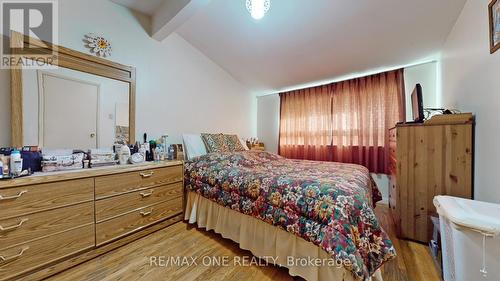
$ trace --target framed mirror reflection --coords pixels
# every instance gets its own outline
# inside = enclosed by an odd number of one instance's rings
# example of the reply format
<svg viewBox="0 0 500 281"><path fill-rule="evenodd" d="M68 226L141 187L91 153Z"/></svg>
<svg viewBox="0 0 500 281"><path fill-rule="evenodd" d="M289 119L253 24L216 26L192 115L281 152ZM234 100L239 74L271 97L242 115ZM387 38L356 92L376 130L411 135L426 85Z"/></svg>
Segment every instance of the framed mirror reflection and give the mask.
<svg viewBox="0 0 500 281"><path fill-rule="evenodd" d="M38 44L42 45L57 56L57 67L51 67L35 69L29 69L21 67L11 69L12 145L16 147L27 146L36 146L46 149L80 149L85 150L97 148L110 148L116 144L135 143L135 68L123 65L59 46L54 46L12 31L11 40L23 40L25 44ZM30 57L22 57L23 61L29 61Z"/></svg>

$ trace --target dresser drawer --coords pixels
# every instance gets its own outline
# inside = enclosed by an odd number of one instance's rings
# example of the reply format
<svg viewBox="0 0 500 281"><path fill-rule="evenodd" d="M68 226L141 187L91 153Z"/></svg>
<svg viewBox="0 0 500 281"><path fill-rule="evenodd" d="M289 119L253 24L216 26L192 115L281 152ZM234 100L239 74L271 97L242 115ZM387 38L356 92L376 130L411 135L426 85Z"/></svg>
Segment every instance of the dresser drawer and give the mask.
<svg viewBox="0 0 500 281"><path fill-rule="evenodd" d="M154 186L167 184L177 182L181 182L183 179L183 169L182 164L178 166L176 166L140 171L99 177L95 178L95 184L96 198L98 199L121 194Z"/></svg>
<svg viewBox="0 0 500 281"><path fill-rule="evenodd" d="M93 201L94 195L94 179L87 179L73 180L60 182L35 185L0 190L0 220L10 218L17 217L31 213L53 209L69 205L73 205L79 203Z"/></svg>
<svg viewBox="0 0 500 281"><path fill-rule="evenodd" d="M124 214L141 208L168 200L182 197L183 186L181 182L168 185L159 186L154 188L133 192L117 196L107 198L96 201L96 221L100 222L100 221Z"/></svg>
<svg viewBox="0 0 500 281"><path fill-rule="evenodd" d="M107 221L96 224L96 241L98 245L105 243L117 238L128 234L147 226L173 216L180 214L182 211L182 198L174 199L141 209L112 219Z"/></svg>
<svg viewBox="0 0 500 281"><path fill-rule="evenodd" d="M0 260L0 280L4 280L37 268L81 251L92 248L95 244L94 237L94 226L91 225L79 228L37 240L6 249L0 250L0 254L6 261Z"/></svg>
<svg viewBox="0 0 500 281"><path fill-rule="evenodd" d="M30 214L14 218L4 220L0 220L0 249L10 247L64 231L86 225L94 223L94 203L89 202L58 209Z"/></svg>

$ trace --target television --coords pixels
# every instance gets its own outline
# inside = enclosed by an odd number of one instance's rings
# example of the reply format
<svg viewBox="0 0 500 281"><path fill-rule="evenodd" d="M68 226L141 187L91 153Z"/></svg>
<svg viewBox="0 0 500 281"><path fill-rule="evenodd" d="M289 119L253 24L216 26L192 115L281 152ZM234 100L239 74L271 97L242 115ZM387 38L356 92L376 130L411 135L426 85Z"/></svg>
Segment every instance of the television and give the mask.
<svg viewBox="0 0 500 281"><path fill-rule="evenodd" d="M411 95L412 108L413 114L413 119L415 123L423 123L424 121L424 112L423 103L422 92L422 88L420 84L417 84Z"/></svg>

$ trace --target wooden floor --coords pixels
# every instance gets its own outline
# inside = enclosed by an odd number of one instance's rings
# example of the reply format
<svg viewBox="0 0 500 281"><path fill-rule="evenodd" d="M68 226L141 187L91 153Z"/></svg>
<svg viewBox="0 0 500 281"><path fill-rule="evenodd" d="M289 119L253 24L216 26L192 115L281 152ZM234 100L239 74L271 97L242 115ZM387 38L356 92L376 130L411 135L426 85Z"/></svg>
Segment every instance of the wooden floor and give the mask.
<svg viewBox="0 0 500 281"><path fill-rule="evenodd" d="M191 227L184 222L180 222L127 245L93 260L89 261L50 278L49 280L86 280L90 281L105 280L235 280L239 281L252 280L302 280L289 276L286 269L275 266L256 266L243 267L233 266L233 257L252 257L250 252L239 249L237 244L228 239L223 239L220 235ZM395 245L398 255L396 259L386 263L383 269L383 275L384 281L437 281L441 280L435 268L428 248L424 245L397 239L392 221L389 215L387 206L381 204L376 210L381 223L390 236ZM157 259L158 266L151 266L150 256L175 256L198 257L199 266L189 266L190 260L185 260L185 266L167 266ZM220 257L229 256L231 261L229 266L203 266L201 260L205 257L219 257L218 261L222 262Z"/></svg>

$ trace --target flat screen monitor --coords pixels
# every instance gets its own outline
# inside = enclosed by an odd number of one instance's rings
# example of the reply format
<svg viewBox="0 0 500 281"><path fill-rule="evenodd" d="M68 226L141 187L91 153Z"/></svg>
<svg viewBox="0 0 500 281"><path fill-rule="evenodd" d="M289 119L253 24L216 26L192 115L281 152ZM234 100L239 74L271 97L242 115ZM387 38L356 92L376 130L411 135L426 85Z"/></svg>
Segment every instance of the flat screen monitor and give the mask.
<svg viewBox="0 0 500 281"><path fill-rule="evenodd" d="M424 122L424 114L423 103L422 92L422 88L420 84L417 84L411 95L412 105L413 116L414 122L420 123Z"/></svg>

